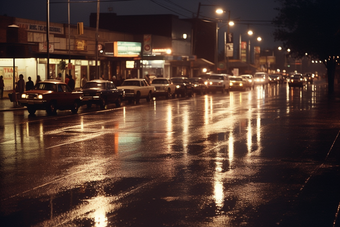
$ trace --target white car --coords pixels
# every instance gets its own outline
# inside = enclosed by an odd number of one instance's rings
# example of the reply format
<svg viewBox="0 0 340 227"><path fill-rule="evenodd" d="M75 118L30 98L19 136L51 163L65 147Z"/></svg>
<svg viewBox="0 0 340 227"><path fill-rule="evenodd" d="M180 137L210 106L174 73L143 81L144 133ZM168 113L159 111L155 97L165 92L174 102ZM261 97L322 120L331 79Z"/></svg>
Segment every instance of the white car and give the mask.
<svg viewBox="0 0 340 227"><path fill-rule="evenodd" d="M176 86L170 79L164 78L156 78L152 80L152 84L155 88L155 92L152 95L156 97L163 96L166 98L175 97Z"/></svg>
<svg viewBox="0 0 340 227"><path fill-rule="evenodd" d="M241 76L245 82L245 86L250 88L254 88L254 79L252 75L250 74L242 74Z"/></svg>
<svg viewBox="0 0 340 227"><path fill-rule="evenodd" d="M220 91L223 93L227 92L228 94L229 92L229 88L230 84L229 75L227 74L211 74L207 82L208 87L208 91L215 93L216 91Z"/></svg>
<svg viewBox="0 0 340 227"><path fill-rule="evenodd" d="M268 78L268 74L264 72L256 72L254 75L254 83L257 84L261 84L263 85L268 84L269 80Z"/></svg>
<svg viewBox="0 0 340 227"><path fill-rule="evenodd" d="M142 98L146 98L147 103L148 102L152 99L155 88L154 86L149 85L145 79L126 79L121 85L121 86L116 87L120 90L124 90L125 94L125 99L126 99L130 102L134 102L139 103L140 99Z"/></svg>

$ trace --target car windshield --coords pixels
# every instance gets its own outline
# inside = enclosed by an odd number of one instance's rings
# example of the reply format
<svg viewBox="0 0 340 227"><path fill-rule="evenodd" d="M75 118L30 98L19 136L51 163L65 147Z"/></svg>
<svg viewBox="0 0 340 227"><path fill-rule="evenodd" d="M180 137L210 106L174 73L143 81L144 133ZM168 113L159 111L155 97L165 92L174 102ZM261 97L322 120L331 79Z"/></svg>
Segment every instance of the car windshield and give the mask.
<svg viewBox="0 0 340 227"><path fill-rule="evenodd" d="M56 86L56 84L48 83L39 83L39 84L36 89L39 90L55 91L56 91L57 84Z"/></svg>
<svg viewBox="0 0 340 227"><path fill-rule="evenodd" d="M234 81L242 81L242 78L232 78L229 80Z"/></svg>
<svg viewBox="0 0 340 227"><path fill-rule="evenodd" d="M194 82L199 82L199 78L189 78L189 81Z"/></svg>
<svg viewBox="0 0 340 227"><path fill-rule="evenodd" d="M255 74L254 77L259 78L264 78L266 76L263 74Z"/></svg>
<svg viewBox="0 0 340 227"><path fill-rule="evenodd" d="M87 82L84 86L84 88L105 88L105 83L90 82Z"/></svg>
<svg viewBox="0 0 340 227"><path fill-rule="evenodd" d="M152 84L168 84L168 80L162 80L156 79L152 81Z"/></svg>
<svg viewBox="0 0 340 227"><path fill-rule="evenodd" d="M183 83L186 81L183 79L173 79L171 80L175 83Z"/></svg>
<svg viewBox="0 0 340 227"><path fill-rule="evenodd" d="M279 75L271 75L268 77L275 78L279 77Z"/></svg>
<svg viewBox="0 0 340 227"><path fill-rule="evenodd" d="M209 79L216 80L223 80L223 76L215 76L213 75L209 77Z"/></svg>
<svg viewBox="0 0 340 227"><path fill-rule="evenodd" d="M301 75L295 75L291 76L292 78L299 79L301 78Z"/></svg>
<svg viewBox="0 0 340 227"><path fill-rule="evenodd" d="M138 81L124 81L122 84L122 86L140 86L140 82Z"/></svg>

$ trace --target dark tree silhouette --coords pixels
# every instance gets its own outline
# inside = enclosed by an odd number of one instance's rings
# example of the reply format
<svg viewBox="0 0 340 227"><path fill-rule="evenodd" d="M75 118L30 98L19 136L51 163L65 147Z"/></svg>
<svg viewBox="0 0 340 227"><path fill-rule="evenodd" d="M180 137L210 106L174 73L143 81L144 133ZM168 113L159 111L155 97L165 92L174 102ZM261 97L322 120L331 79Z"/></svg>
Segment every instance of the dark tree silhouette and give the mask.
<svg viewBox="0 0 340 227"><path fill-rule="evenodd" d="M281 41L285 48L290 48L294 56L298 58L304 56L306 52L312 57L323 61L327 69L328 81L328 92L333 95L334 89L334 79L336 66L339 65L340 59L340 0L277 0L281 3L281 7L278 8L278 15L274 18L273 23L276 27L274 35L276 41Z"/></svg>

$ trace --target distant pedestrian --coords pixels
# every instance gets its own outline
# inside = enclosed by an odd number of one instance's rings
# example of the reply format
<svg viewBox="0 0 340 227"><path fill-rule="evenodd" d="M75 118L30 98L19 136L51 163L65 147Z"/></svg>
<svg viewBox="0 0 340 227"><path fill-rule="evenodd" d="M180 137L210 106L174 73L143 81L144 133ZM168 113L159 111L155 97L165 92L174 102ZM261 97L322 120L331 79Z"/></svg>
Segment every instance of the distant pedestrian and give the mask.
<svg viewBox="0 0 340 227"><path fill-rule="evenodd" d="M3 77L1 74L0 79L0 98L3 99L3 95L4 85Z"/></svg>
<svg viewBox="0 0 340 227"><path fill-rule="evenodd" d="M65 79L65 83L68 84L69 80L70 79L68 74L66 74Z"/></svg>
<svg viewBox="0 0 340 227"><path fill-rule="evenodd" d="M32 80L31 81L31 77L28 77L28 81L26 83L26 91L33 90L34 88L34 84Z"/></svg>
<svg viewBox="0 0 340 227"><path fill-rule="evenodd" d="M71 88L72 92L75 88L75 82L73 78L72 79L72 75L70 75L69 77L68 86Z"/></svg>
<svg viewBox="0 0 340 227"><path fill-rule="evenodd" d="M25 82L23 78L23 74L20 74L19 77L19 79L17 83L16 92L20 92L18 93L20 94L24 93L25 87Z"/></svg>
<svg viewBox="0 0 340 227"><path fill-rule="evenodd" d="M81 82L81 88L83 88L87 81L87 80L85 73L82 77Z"/></svg>
<svg viewBox="0 0 340 227"><path fill-rule="evenodd" d="M35 88L39 87L38 86L38 84L41 80L40 75L37 75L36 83L35 84Z"/></svg>

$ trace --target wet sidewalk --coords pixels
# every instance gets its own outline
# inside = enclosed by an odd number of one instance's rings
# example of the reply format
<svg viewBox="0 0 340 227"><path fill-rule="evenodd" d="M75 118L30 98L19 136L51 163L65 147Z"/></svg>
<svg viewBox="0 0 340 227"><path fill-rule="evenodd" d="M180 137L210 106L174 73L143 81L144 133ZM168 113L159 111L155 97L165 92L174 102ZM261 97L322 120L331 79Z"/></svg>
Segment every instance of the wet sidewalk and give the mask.
<svg viewBox="0 0 340 227"><path fill-rule="evenodd" d="M0 99L0 112L5 111L21 110L25 108L26 107L21 106L18 106L14 103L10 101L8 94L9 93L5 91L3 95L3 99Z"/></svg>

